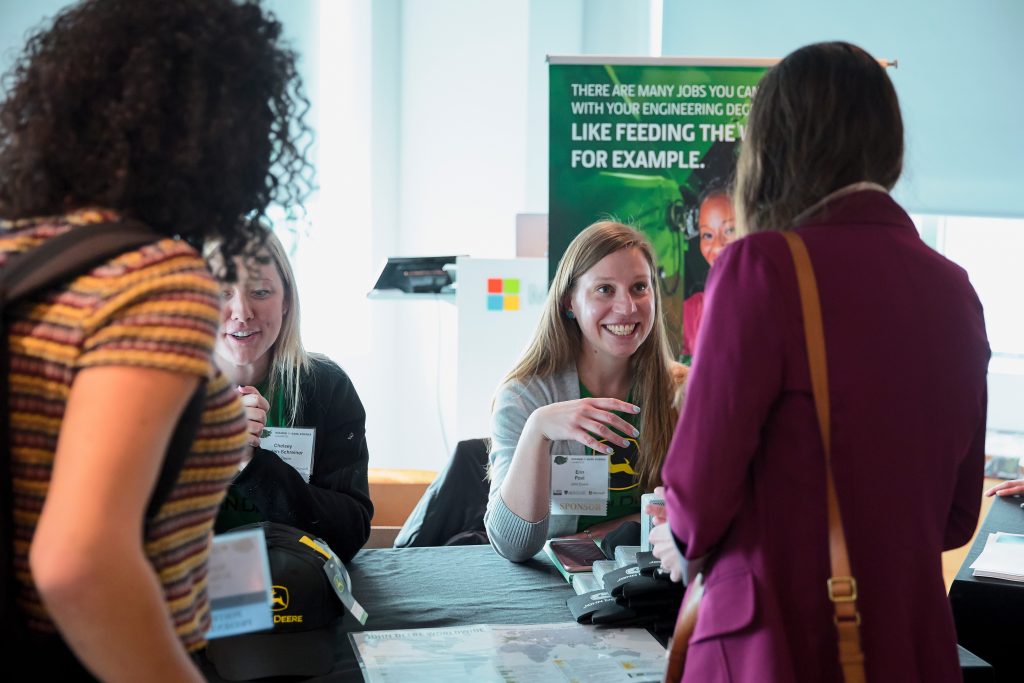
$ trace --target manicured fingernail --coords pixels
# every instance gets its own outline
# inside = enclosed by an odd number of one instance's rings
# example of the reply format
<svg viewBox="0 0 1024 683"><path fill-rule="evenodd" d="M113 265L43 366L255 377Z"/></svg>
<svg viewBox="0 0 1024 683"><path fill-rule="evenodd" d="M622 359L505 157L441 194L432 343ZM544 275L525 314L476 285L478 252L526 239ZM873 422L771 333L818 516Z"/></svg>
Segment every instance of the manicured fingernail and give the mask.
<svg viewBox="0 0 1024 683"><path fill-rule="evenodd" d="M634 405L633 408L634 413L639 413L640 411L640 407L636 405Z"/></svg>
<svg viewBox="0 0 1024 683"><path fill-rule="evenodd" d="M634 428L632 432L632 436L634 437L638 437L639 435L639 430L635 428Z"/></svg>
<svg viewBox="0 0 1024 683"><path fill-rule="evenodd" d="M607 455L608 454L609 455L614 454L615 450L611 447L609 446L604 449Z"/></svg>

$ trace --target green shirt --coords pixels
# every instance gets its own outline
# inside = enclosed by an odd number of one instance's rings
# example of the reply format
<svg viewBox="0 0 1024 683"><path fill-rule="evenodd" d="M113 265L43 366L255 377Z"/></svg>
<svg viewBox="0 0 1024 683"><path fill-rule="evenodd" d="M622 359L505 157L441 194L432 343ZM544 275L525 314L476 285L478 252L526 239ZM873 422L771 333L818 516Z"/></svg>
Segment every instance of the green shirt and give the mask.
<svg viewBox="0 0 1024 683"><path fill-rule="evenodd" d="M265 521L265 517L251 500L245 496L240 487L232 484L229 488L226 496L221 505L215 524L215 533L222 533L241 526L258 522ZM285 417L285 407L283 397L280 392L275 396L268 396L269 384L269 380L256 385L261 395L267 398L270 406L267 416L266 427L278 427L286 424Z"/></svg>
<svg viewBox="0 0 1024 683"><path fill-rule="evenodd" d="M616 443L611 444L616 452L609 456L609 495L606 516L579 516L577 532L581 532L594 524L623 517L640 511L640 497L642 493L635 470L639 453L637 440L629 435L620 435L628 439L629 447L625 448ZM632 426L637 427L637 414L614 413ZM579 385L581 398L593 397L592 393L580 381ZM587 455L595 455L594 449L587 448ZM632 402L631 394L626 400ZM601 443L607 441L600 438Z"/></svg>

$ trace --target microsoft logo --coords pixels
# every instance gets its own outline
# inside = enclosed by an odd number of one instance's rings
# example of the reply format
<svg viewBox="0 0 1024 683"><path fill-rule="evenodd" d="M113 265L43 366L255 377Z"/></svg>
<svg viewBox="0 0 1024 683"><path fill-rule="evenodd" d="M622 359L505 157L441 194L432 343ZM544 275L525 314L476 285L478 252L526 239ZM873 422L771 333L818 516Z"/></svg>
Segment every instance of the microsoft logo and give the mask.
<svg viewBox="0 0 1024 683"><path fill-rule="evenodd" d="M515 311L520 310L520 278L488 278L487 283L487 311Z"/></svg>

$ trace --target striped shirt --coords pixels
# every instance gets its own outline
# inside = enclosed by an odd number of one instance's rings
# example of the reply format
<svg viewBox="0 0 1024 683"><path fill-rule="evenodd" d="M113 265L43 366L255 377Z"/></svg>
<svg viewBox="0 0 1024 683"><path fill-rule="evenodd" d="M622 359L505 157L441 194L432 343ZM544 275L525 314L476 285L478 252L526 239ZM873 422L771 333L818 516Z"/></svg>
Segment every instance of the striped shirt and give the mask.
<svg viewBox="0 0 1024 683"><path fill-rule="evenodd" d="M246 426L237 394L213 368L212 351L220 317L218 287L195 250L183 241L167 238L117 257L66 284L17 305L6 318L11 370L8 379L15 531L15 567L19 590L19 604L33 630L48 632L56 631L34 587L28 565L28 551L48 489L60 427L71 385L78 369L103 366L136 366L168 370L207 379L205 403L196 438L171 491L155 517L145 520L144 550L158 577L179 637L189 651L202 647L210 619L206 586L207 561L214 518L246 444ZM55 218L0 222L0 268L10 257L71 229L89 230L89 225L117 218L115 213L90 209Z"/></svg>

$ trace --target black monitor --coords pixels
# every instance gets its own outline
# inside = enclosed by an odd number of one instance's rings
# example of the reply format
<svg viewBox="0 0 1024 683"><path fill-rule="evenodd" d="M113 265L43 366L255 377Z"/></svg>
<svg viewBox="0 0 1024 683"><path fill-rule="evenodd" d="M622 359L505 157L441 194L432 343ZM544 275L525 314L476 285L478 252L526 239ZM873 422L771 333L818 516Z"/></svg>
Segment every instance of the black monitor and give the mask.
<svg viewBox="0 0 1024 683"><path fill-rule="evenodd" d="M428 257L389 257L373 289L378 290L397 290L407 293L440 293L444 287L452 284L452 279L445 267L447 265L455 266L456 256L430 256Z"/></svg>

